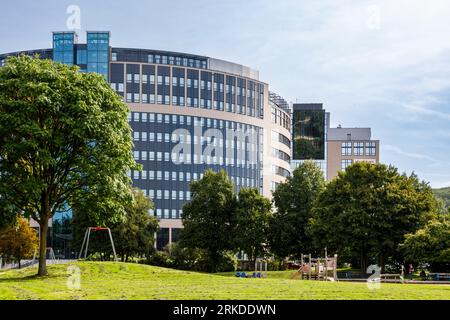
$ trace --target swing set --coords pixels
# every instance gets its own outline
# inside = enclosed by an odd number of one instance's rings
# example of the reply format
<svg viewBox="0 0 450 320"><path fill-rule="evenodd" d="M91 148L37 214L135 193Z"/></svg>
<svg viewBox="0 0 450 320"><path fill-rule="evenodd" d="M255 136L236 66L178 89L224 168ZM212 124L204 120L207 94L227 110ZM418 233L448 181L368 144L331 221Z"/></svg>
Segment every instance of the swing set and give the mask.
<svg viewBox="0 0 450 320"><path fill-rule="evenodd" d="M110 228L104 227L88 227L86 230L83 242L80 251L78 258L82 260L83 248L84 250L84 255L83 259L86 259L88 250L91 232L103 231L107 231L108 233L111 244L114 257L114 261L118 262L116 253L113 239Z"/></svg>

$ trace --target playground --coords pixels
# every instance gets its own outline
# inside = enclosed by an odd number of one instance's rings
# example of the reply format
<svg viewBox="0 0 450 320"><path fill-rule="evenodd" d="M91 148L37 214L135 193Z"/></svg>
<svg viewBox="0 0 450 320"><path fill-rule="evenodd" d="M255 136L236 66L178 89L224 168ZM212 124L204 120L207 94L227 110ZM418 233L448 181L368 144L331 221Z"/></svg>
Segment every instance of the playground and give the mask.
<svg viewBox="0 0 450 320"><path fill-rule="evenodd" d="M286 299L293 300L316 299L338 299L377 300L381 299L392 300L396 299L405 300L450 300L450 285L412 284L406 285L402 284L382 283L380 288L376 290L369 290L366 283L296 280L290 279L287 272L267 271L267 278L238 278L233 271L226 275L197 273L137 264L113 262L77 262L73 261L67 264L56 264L47 266L50 276L41 278L35 277L36 267L31 267L20 270L0 271L0 300L9 299L54 299L58 300L75 299L171 299L177 300L184 299L263 299ZM80 289L68 288L68 281L72 268L79 268L80 273Z"/></svg>

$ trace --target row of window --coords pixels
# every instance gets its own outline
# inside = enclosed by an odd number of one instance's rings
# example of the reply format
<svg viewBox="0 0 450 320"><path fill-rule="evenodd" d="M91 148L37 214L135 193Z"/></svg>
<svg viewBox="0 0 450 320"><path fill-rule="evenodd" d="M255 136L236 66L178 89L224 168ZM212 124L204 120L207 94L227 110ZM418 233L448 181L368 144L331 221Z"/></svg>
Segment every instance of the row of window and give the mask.
<svg viewBox="0 0 450 320"><path fill-rule="evenodd" d="M277 158L283 160L287 162L290 162L291 158L290 155L285 152L275 148L272 148L272 156L276 157Z"/></svg>
<svg viewBox="0 0 450 320"><path fill-rule="evenodd" d="M290 171L284 168L274 165L272 165L272 174L278 175L283 177L287 177L290 176Z"/></svg>
<svg viewBox="0 0 450 320"><path fill-rule="evenodd" d="M290 139L285 136L282 134L275 131L272 131L272 141L274 141L282 143L290 148Z"/></svg>
<svg viewBox="0 0 450 320"><path fill-rule="evenodd" d="M148 132L133 131L133 141L152 142L178 143L179 142L184 144L205 145L217 147L224 147L228 149L244 150L251 151L256 151L257 148L255 143L258 143L255 138L252 144L252 134L257 134L251 131L247 137L249 141L240 140L234 141L235 136L231 137L231 139L224 139L213 136L204 136L192 135L189 133L184 134L155 132ZM242 138L246 138L245 134Z"/></svg>
<svg viewBox="0 0 450 320"><path fill-rule="evenodd" d="M130 177L134 180L145 180L168 181L173 181L186 182L195 181L203 178L203 173L199 174L195 172L184 172L152 170L146 170L138 171L134 170L129 173ZM230 175L230 179L238 186L257 187L257 180L253 178L243 177L239 176L235 177ZM184 196L180 195L179 200L184 200ZM174 197L172 200L176 200Z"/></svg>
<svg viewBox="0 0 450 320"><path fill-rule="evenodd" d="M359 156L364 156L362 155L371 156L375 156L376 154L376 142L343 142L341 146L341 155L344 156L352 156L350 155Z"/></svg>
<svg viewBox="0 0 450 320"><path fill-rule="evenodd" d="M175 200L190 201L191 199L191 193L190 191L174 190L160 190L148 189L150 190L145 190L144 193L150 198L154 200Z"/></svg>
<svg viewBox="0 0 450 320"><path fill-rule="evenodd" d="M192 125L196 126L209 128L220 129L226 128L240 131L254 132L255 128L259 128L252 125L236 122L232 121L208 118L200 117L189 116L179 115L174 115L157 113L135 112L129 112L128 117L128 122L159 123L179 125Z"/></svg>
<svg viewBox="0 0 450 320"><path fill-rule="evenodd" d="M123 54L113 51L111 57L111 61L127 61L144 62L154 64L160 64L180 66L202 69L207 69L207 61L203 60L185 57L179 56L168 55L156 54L147 54L142 57L136 57L136 59L133 59L134 55L125 53ZM144 61L143 57L147 58Z"/></svg>
<svg viewBox="0 0 450 320"><path fill-rule="evenodd" d="M117 64L112 64L110 84L112 88L122 95L127 103L140 103L159 104L205 108L242 114L250 116L264 118L264 84L255 81L224 74L173 67L158 67L145 65L141 66L130 64L125 65ZM126 78L123 77L126 70Z"/></svg>
<svg viewBox="0 0 450 320"><path fill-rule="evenodd" d="M250 160L250 154L243 154L235 159L232 157L222 157L207 155L199 155L184 153L155 152L151 151L148 152L149 157L147 159L147 151L133 151L135 160L148 161L164 161L168 162L171 161L177 164L197 164L218 165L235 166L250 169L255 168L256 170L257 164L255 159Z"/></svg>
<svg viewBox="0 0 450 320"><path fill-rule="evenodd" d="M278 124L279 125L290 131L291 129L291 118L288 113L284 112L283 110L271 103L272 104L271 111L271 117L272 123Z"/></svg>
<svg viewBox="0 0 450 320"><path fill-rule="evenodd" d="M183 210L179 209L180 210L172 209L173 210L165 209L157 209L155 210L150 210L150 214L155 216L160 219L181 219L183 212ZM144 193L149 190L143 190L145 192ZM149 195L147 194L146 194L147 196Z"/></svg>

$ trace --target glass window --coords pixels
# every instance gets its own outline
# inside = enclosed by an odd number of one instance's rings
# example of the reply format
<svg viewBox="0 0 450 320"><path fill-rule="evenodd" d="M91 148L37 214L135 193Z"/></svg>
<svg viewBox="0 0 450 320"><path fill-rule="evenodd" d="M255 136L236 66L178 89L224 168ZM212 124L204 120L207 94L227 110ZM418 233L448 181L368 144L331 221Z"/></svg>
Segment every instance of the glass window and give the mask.
<svg viewBox="0 0 450 320"><path fill-rule="evenodd" d="M341 161L341 170L344 171L345 171L347 167L351 165L354 162L350 159L344 159L342 160Z"/></svg>
<svg viewBox="0 0 450 320"><path fill-rule="evenodd" d="M364 153L364 146L363 142L358 142L354 143L354 155L357 156L362 156Z"/></svg>
<svg viewBox="0 0 450 320"><path fill-rule="evenodd" d="M352 155L352 143L350 142L343 142L341 146L341 155L345 156L349 156Z"/></svg>
<svg viewBox="0 0 450 320"><path fill-rule="evenodd" d="M366 155L371 156L375 156L376 154L376 143L374 142L366 142Z"/></svg>

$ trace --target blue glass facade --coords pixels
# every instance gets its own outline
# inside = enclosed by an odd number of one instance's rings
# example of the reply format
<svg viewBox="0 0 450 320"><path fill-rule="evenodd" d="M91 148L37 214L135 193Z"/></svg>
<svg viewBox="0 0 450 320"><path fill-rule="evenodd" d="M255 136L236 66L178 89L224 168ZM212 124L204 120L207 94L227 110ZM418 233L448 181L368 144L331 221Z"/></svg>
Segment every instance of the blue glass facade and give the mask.
<svg viewBox="0 0 450 320"><path fill-rule="evenodd" d="M75 32L54 32L53 35L53 60L59 62L69 65L74 65L74 54L75 50L74 49L76 41L76 36Z"/></svg>
<svg viewBox="0 0 450 320"><path fill-rule="evenodd" d="M95 72L101 74L107 78L108 78L109 54L109 39L110 35L109 32L87 32L87 72Z"/></svg>

